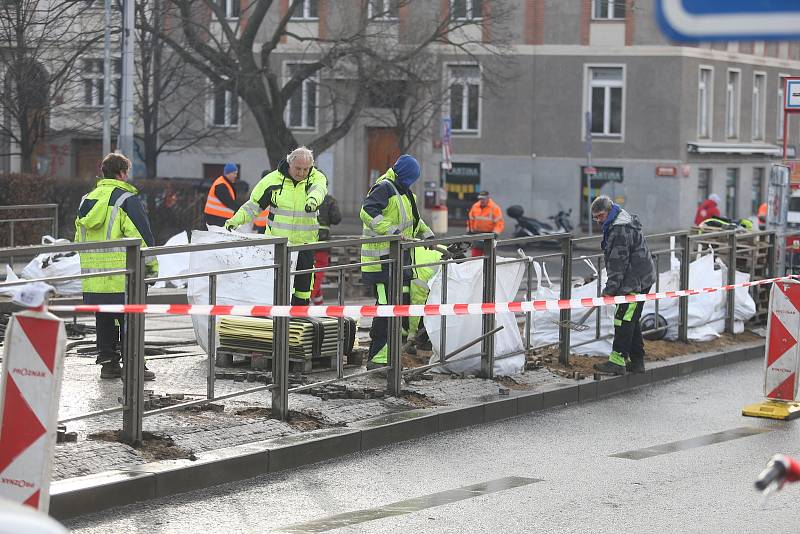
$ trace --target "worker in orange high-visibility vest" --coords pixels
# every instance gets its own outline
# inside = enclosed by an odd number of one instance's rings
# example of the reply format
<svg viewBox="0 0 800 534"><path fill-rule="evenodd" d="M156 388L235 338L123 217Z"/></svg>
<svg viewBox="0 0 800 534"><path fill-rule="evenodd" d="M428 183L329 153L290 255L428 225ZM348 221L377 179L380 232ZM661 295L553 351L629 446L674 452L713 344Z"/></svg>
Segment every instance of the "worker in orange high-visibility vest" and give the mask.
<svg viewBox="0 0 800 534"><path fill-rule="evenodd" d="M240 206L240 203L237 203L235 190L233 185L238 178L238 168L236 164L232 163L227 163L223 169L223 174L214 181L209 191L204 209L204 223L208 225L219 226L224 226L225 221L229 218L233 216Z"/></svg>
<svg viewBox="0 0 800 534"><path fill-rule="evenodd" d="M478 195L478 200L471 208L468 214L467 230L469 234L488 233L493 233L498 236L503 232L505 225L501 208L492 200L490 199L488 191L481 191ZM472 249L472 257L482 256L482 248L474 246Z"/></svg>

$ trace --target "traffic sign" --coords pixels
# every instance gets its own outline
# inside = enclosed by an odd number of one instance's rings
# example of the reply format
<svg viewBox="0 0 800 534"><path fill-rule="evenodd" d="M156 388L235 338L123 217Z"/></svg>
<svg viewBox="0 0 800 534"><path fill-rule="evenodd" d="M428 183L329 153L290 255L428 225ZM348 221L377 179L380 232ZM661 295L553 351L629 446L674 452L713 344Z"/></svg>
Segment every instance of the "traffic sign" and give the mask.
<svg viewBox="0 0 800 534"><path fill-rule="evenodd" d="M587 167L584 169L584 173L587 175L596 175L597 173L597 168L595 167Z"/></svg>
<svg viewBox="0 0 800 534"><path fill-rule="evenodd" d="M786 78L785 99L785 110L800 110L800 79L796 78Z"/></svg>
<svg viewBox="0 0 800 534"><path fill-rule="evenodd" d="M800 2L794 0L657 0L657 18L663 32L672 39L679 41L738 40L780 40L800 37Z"/></svg>

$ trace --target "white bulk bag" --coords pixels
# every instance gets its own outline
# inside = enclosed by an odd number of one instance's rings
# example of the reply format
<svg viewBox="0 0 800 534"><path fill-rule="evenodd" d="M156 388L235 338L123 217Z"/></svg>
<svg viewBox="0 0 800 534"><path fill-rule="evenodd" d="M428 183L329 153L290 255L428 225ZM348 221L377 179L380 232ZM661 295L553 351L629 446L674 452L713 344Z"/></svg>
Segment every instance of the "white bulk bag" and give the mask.
<svg viewBox="0 0 800 534"><path fill-rule="evenodd" d="M78 253L74 252L66 253L47 253L39 255L28 263L19 274L21 279L32 279L67 276L77 276L81 274L80 261ZM82 295L82 283L80 279L60 282L49 282L56 290L59 295ZM42 237L42 245L65 244L72 243L67 239L56 239L51 236L47 235Z"/></svg>

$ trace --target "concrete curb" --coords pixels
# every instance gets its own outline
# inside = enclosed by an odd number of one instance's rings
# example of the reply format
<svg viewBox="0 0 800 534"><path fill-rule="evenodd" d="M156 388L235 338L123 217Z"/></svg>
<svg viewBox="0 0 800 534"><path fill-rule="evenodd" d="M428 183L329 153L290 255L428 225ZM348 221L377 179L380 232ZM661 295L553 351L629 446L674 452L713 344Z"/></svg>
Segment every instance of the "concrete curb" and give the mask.
<svg viewBox="0 0 800 534"><path fill-rule="evenodd" d="M144 464L131 469L111 471L58 481L51 485L50 515L59 519L65 519L154 498L159 498L302 466L440 432L504 419L562 405L589 402L651 383L683 376L764 356L764 342L754 342L726 352L692 354L653 364L645 374L606 378L599 381L585 380L571 385L539 391L512 391L510 396L487 395L470 404L426 410L414 410L380 416L356 423L349 427L325 429L199 453L196 460L168 460Z"/></svg>

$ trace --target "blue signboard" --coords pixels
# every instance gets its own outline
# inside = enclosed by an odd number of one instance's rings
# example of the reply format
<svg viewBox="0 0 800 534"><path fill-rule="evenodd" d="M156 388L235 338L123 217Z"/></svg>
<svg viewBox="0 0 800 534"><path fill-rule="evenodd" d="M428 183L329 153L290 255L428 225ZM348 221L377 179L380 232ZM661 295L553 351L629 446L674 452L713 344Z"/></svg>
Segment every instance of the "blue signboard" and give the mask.
<svg viewBox="0 0 800 534"><path fill-rule="evenodd" d="M744 40L778 40L800 38L800 2L796 0L657 0L657 17L662 30L671 39L678 41Z"/></svg>

